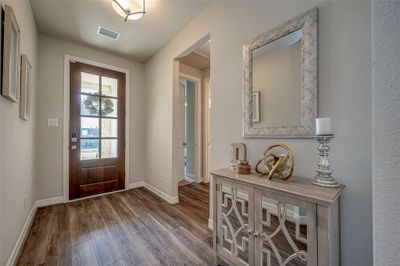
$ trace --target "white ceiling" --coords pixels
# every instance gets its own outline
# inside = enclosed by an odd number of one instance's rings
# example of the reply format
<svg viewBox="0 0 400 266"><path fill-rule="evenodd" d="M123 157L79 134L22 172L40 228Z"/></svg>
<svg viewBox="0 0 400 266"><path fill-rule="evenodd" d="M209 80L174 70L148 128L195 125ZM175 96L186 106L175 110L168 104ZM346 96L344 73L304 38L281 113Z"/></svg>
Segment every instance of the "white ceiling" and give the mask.
<svg viewBox="0 0 400 266"><path fill-rule="evenodd" d="M144 62L157 52L163 45L182 29L207 6L211 2L208 0L146 0L146 13L140 20L124 22L122 18L112 8L111 0L30 0L39 32L46 35L74 42L93 47ZM120 38L116 41L97 35L96 32L99 25L120 33Z"/></svg>
<svg viewBox="0 0 400 266"><path fill-rule="evenodd" d="M200 70L204 70L210 67L210 63L209 59L200 55L195 52L191 53L185 57L179 59L180 62L184 64L195 68Z"/></svg>
<svg viewBox="0 0 400 266"><path fill-rule="evenodd" d="M202 56L208 58L206 59L210 59L210 45L211 45L210 41L208 41L205 43L200 47L196 50L194 52Z"/></svg>

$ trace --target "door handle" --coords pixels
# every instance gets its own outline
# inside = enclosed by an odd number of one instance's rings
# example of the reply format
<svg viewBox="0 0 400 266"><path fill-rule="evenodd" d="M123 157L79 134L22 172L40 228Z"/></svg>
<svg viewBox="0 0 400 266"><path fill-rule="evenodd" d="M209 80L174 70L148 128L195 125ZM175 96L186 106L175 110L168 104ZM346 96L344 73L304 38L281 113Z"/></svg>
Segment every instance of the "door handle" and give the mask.
<svg viewBox="0 0 400 266"><path fill-rule="evenodd" d="M76 150L77 148L77 146L75 145L70 145L69 149L72 150Z"/></svg>

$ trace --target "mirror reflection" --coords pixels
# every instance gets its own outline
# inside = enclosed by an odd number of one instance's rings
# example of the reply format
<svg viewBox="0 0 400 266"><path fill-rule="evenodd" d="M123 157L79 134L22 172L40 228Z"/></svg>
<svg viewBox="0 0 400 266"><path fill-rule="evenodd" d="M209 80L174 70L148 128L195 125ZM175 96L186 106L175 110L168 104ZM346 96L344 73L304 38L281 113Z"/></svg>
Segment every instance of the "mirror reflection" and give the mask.
<svg viewBox="0 0 400 266"><path fill-rule="evenodd" d="M249 224L249 192L243 189L238 188L233 185L231 186L224 183L221 190L222 195L221 210L221 222L222 234L221 243L223 250L230 254L233 254L246 264L249 264L249 240L250 236L248 231L246 229Z"/></svg>
<svg viewBox="0 0 400 266"><path fill-rule="evenodd" d="M253 77L253 104L252 108L253 112L252 122L255 127L271 127L296 126L301 124L301 57L301 48L302 30L299 29L286 35L252 51Z"/></svg>
<svg viewBox="0 0 400 266"><path fill-rule="evenodd" d="M269 241L264 237L262 252L262 263L259 265L271 266L280 265L307 265L308 248L307 243L307 230L307 209L305 208L288 203L278 202L277 200L264 196L262 196L261 206L262 230L264 236L273 236ZM281 262L287 260L291 261L287 264ZM297 250L295 252L294 246Z"/></svg>

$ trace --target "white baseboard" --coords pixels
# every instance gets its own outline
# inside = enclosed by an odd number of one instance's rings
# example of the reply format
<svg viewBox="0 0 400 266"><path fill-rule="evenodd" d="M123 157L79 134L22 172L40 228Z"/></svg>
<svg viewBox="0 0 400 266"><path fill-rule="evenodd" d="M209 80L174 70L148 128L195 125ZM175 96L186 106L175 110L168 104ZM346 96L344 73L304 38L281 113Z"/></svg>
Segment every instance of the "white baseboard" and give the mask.
<svg viewBox="0 0 400 266"><path fill-rule="evenodd" d="M34 203L31 210L24 225L15 245L6 264L6 266L12 266L16 265L18 257L20 253L22 246L24 243L27 237L31 227L37 210L36 203Z"/></svg>
<svg viewBox="0 0 400 266"><path fill-rule="evenodd" d="M201 182L205 183L209 183L209 179L206 177L202 177L200 178Z"/></svg>
<svg viewBox="0 0 400 266"><path fill-rule="evenodd" d="M53 205L65 202L64 197L60 196L59 197L55 197L46 199L38 200L34 203L25 223L22 229L15 245L6 264L8 266L12 266L16 264L19 255L22 247L27 237L31 227L38 208L46 206Z"/></svg>
<svg viewBox="0 0 400 266"><path fill-rule="evenodd" d="M188 181L186 182L195 183L196 181L196 177L194 175L187 173L185 177L184 176L184 180Z"/></svg>
<svg viewBox="0 0 400 266"><path fill-rule="evenodd" d="M129 183L126 189L128 190L141 187L145 187L145 182L141 181L139 182Z"/></svg>
<svg viewBox="0 0 400 266"><path fill-rule="evenodd" d="M210 217L208 220L208 227L212 232L213 228L213 221Z"/></svg>
<svg viewBox="0 0 400 266"><path fill-rule="evenodd" d="M162 191L147 183L146 182L144 187L152 192L170 204L175 204L179 203L179 198L178 196L172 197L163 192Z"/></svg>
<svg viewBox="0 0 400 266"><path fill-rule="evenodd" d="M188 172L186 172L186 177L187 177L194 180L195 178L196 180L196 175Z"/></svg>
<svg viewBox="0 0 400 266"><path fill-rule="evenodd" d="M198 177L195 182L199 184L203 182L204 182L204 181L203 177Z"/></svg>
<svg viewBox="0 0 400 266"><path fill-rule="evenodd" d="M56 196L58 197L54 197L46 199L37 200L34 205L37 208L53 205L58 204L66 202L65 201L63 196Z"/></svg>
<svg viewBox="0 0 400 266"><path fill-rule="evenodd" d="M178 196L174 197L172 197L163 192L155 187L145 182L141 181L140 182L130 183L128 186L127 190L142 187L144 187L164 200L170 204L175 204L179 203L179 198Z"/></svg>

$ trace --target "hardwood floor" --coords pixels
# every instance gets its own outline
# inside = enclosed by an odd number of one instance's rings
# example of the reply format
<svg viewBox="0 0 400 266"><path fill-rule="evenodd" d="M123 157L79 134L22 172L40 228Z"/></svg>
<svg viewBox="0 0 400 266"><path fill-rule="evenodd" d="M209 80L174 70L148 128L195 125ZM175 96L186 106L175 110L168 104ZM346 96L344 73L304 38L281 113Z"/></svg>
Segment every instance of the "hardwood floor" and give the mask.
<svg viewBox="0 0 400 266"><path fill-rule="evenodd" d="M144 188L140 188L84 200L41 208L38 211L19 259L18 265L212 265L212 232L208 230L209 185L204 184L192 184L179 187L180 204L170 205L159 198Z"/></svg>

